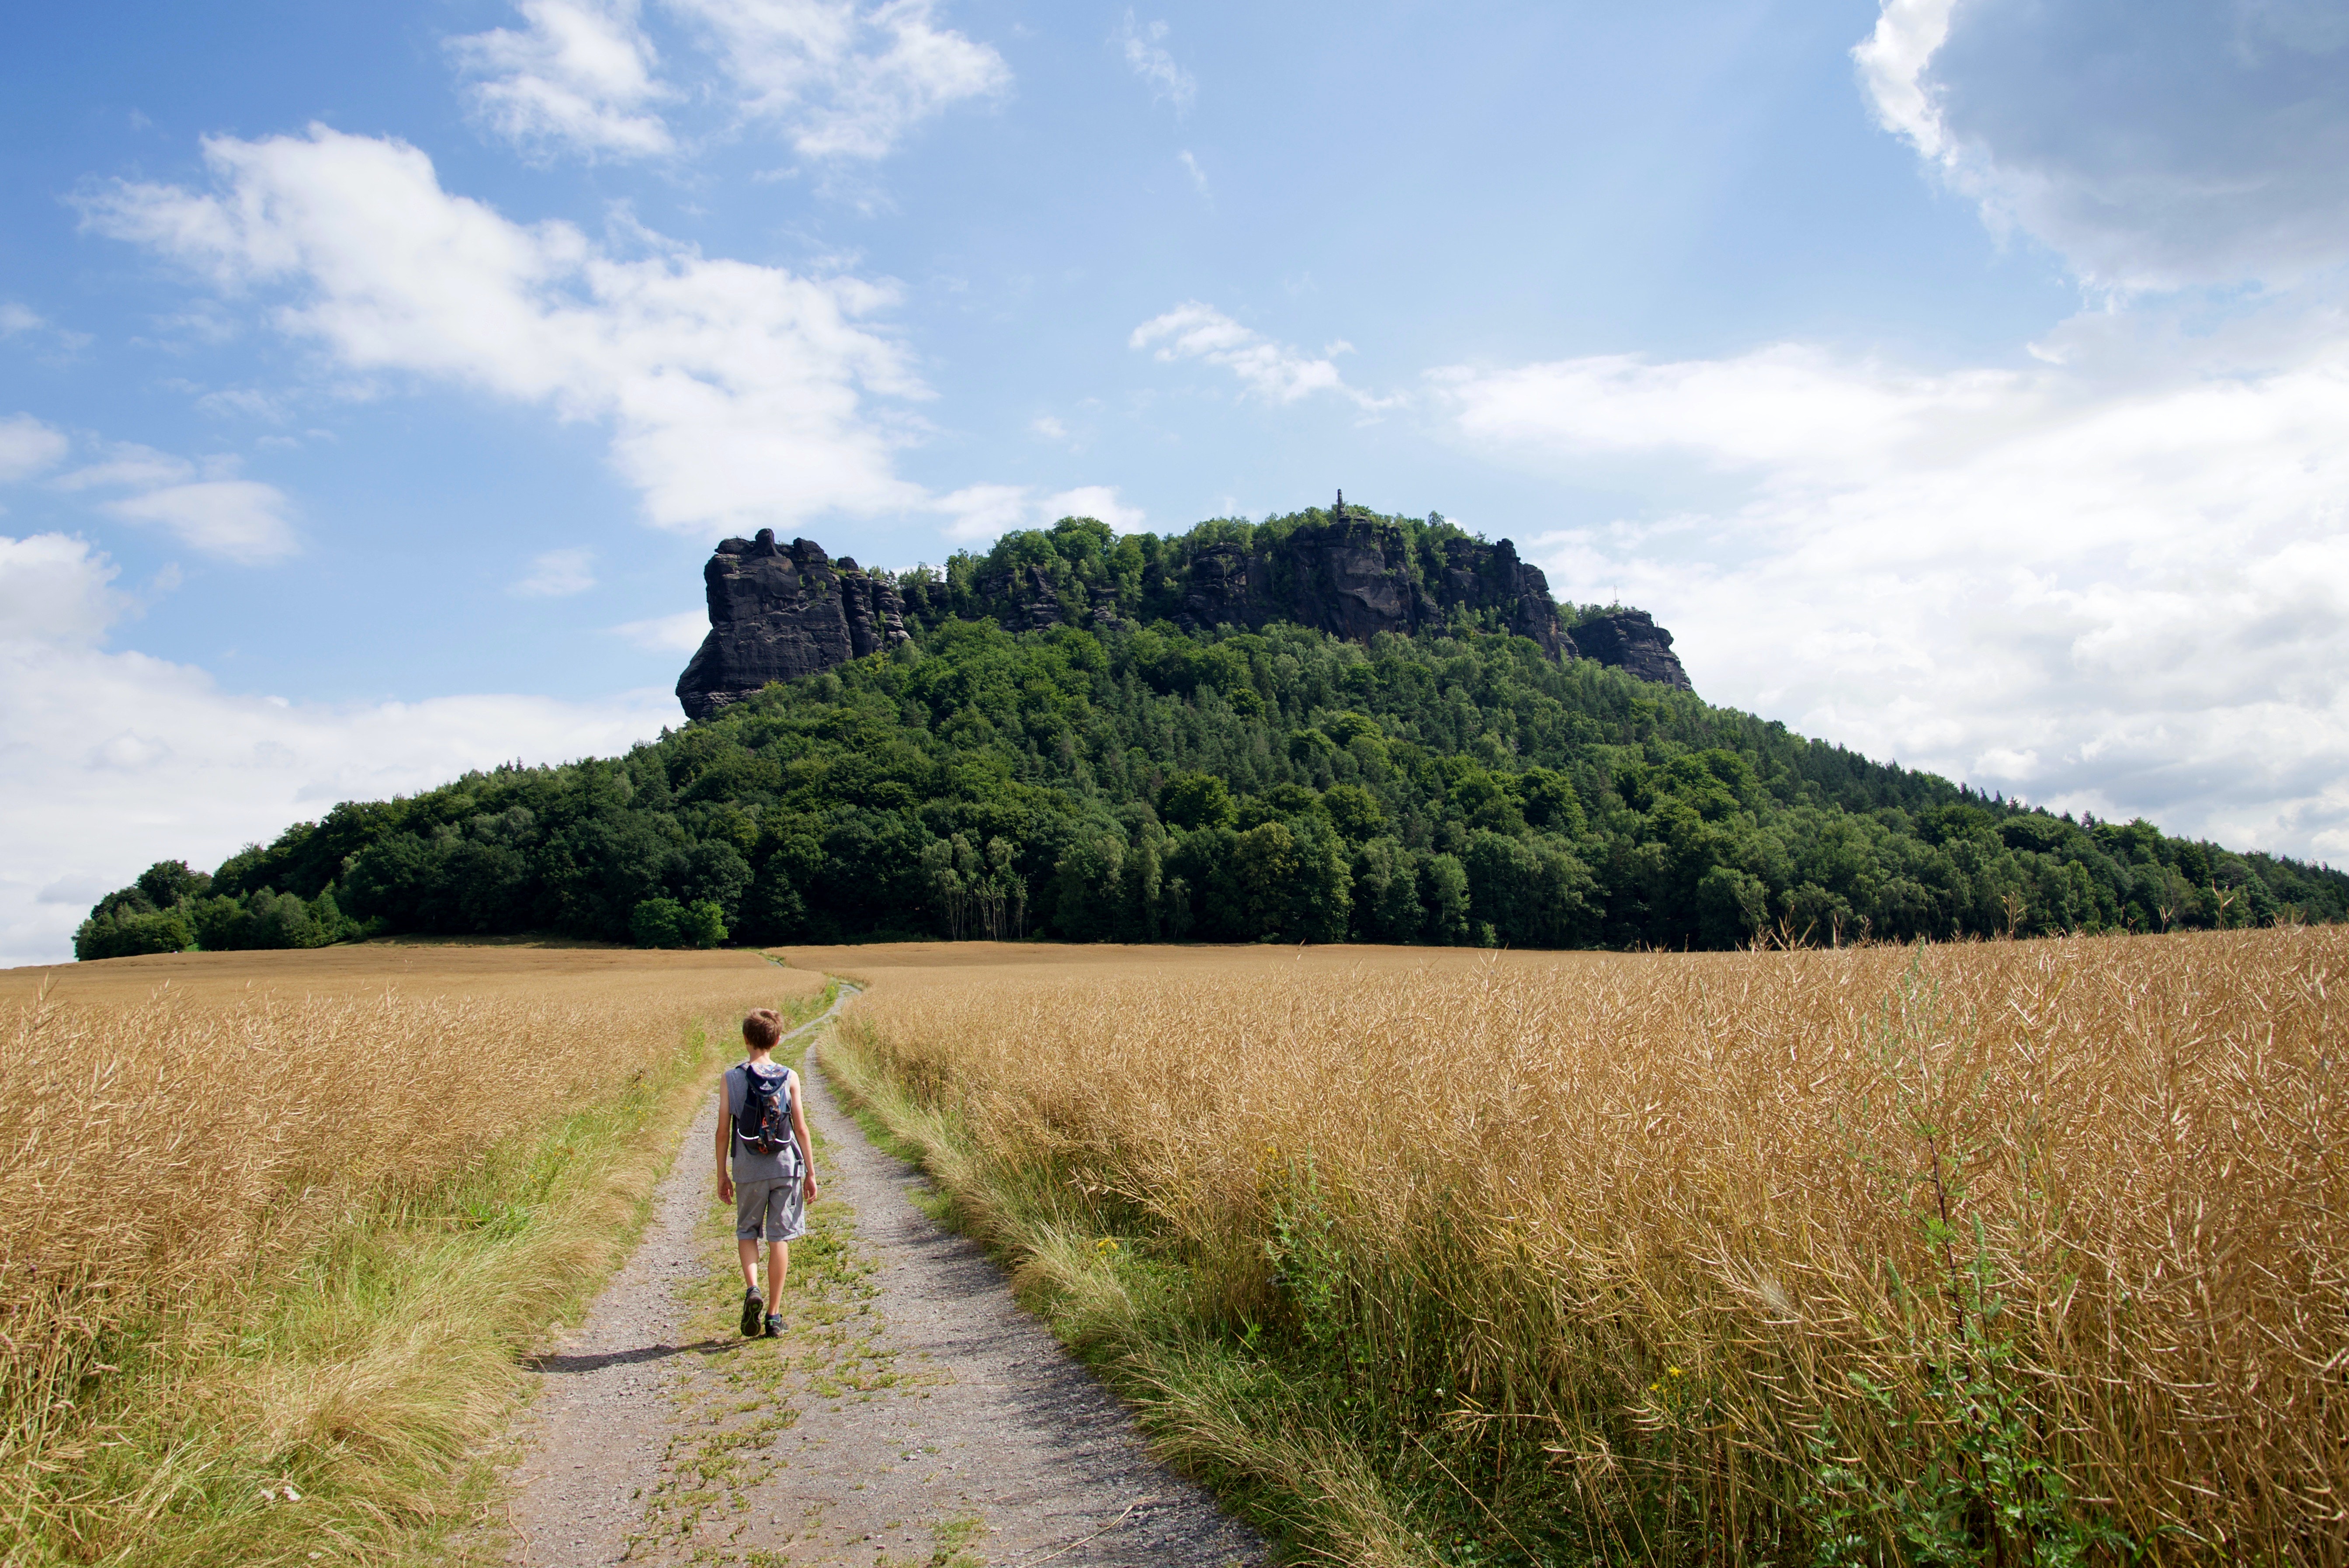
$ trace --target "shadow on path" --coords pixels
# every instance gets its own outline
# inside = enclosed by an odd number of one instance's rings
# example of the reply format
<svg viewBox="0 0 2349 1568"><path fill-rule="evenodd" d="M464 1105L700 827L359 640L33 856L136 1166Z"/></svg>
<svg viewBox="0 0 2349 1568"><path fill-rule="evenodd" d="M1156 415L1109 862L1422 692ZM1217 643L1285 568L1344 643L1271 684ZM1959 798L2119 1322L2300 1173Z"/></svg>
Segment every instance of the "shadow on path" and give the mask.
<svg viewBox="0 0 2349 1568"><path fill-rule="evenodd" d="M712 1355L730 1347L734 1340L707 1339L688 1345L654 1345L627 1350L585 1355L546 1355L524 1358L521 1364L525 1369L544 1373L585 1373L616 1366L651 1362L683 1354Z"/></svg>

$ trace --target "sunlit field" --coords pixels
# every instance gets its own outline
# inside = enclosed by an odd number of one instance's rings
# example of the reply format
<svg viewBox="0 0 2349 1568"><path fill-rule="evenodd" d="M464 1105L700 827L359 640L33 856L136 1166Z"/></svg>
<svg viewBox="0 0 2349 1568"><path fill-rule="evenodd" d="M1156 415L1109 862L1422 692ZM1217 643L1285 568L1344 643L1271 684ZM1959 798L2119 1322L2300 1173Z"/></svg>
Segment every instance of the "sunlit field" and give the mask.
<svg viewBox="0 0 2349 1568"><path fill-rule="evenodd" d="M0 1559L10 1563L304 1561L315 1551L395 1553L463 1511L459 1480L469 1449L512 1408L515 1355L620 1256L652 1176L674 1150L683 1111L748 1006L812 1007L823 981L746 954L375 944L310 951L159 956L0 974L0 1327L8 1355L0 1396Z"/></svg>
<svg viewBox="0 0 2349 1568"><path fill-rule="evenodd" d="M1412 950L873 948L792 954L873 981L833 1068L930 1159L971 1226L1019 1260L1034 1300L1144 1404L1157 1439L1311 1550L1362 1562L2344 1562L2349 1489L2349 1194L2340 1073L2349 931L2278 931L1711 955L1476 954Z"/></svg>

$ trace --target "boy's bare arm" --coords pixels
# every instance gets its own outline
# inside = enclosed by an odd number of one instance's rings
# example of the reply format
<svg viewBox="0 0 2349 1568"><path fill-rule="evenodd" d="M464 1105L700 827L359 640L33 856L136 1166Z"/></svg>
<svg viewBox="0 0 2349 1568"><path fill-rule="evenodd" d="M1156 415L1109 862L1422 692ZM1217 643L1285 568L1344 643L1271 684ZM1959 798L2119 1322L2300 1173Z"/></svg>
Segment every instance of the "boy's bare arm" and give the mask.
<svg viewBox="0 0 2349 1568"><path fill-rule="evenodd" d="M728 1114L726 1091L722 1082L719 1090L719 1112L715 1132L714 1150L719 1201L730 1202L733 1198L732 1183L728 1167L730 1118Z"/></svg>
<svg viewBox="0 0 2349 1568"><path fill-rule="evenodd" d="M791 1113L794 1137L800 1150L804 1175L803 1191L806 1201L812 1201L820 1191L812 1162L812 1141L808 1130L801 1096L801 1083L798 1075L794 1075L791 1084Z"/></svg>

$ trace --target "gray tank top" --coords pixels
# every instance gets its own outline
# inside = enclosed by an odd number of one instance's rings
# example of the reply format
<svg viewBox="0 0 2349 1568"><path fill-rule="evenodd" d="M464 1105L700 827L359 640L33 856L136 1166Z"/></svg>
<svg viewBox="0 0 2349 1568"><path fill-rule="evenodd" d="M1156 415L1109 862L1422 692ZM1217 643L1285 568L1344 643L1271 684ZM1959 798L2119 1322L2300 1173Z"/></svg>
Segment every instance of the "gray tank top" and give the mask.
<svg viewBox="0 0 2349 1568"><path fill-rule="evenodd" d="M800 1175L800 1157L795 1140L772 1155L766 1154L743 1142L734 1119L741 1111L747 1087L745 1075L748 1063L729 1068L723 1078L730 1127L730 1173L734 1181L781 1180ZM783 1099L787 1113L792 1090L798 1077L791 1068L770 1062L761 1068L762 1078L781 1077Z"/></svg>

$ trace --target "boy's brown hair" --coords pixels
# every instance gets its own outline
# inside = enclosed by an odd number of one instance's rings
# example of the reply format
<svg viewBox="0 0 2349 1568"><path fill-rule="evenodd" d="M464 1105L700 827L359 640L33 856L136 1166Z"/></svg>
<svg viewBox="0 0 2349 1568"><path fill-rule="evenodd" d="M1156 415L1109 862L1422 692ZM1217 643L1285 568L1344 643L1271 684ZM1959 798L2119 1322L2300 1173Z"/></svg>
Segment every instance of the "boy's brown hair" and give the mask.
<svg viewBox="0 0 2349 1568"><path fill-rule="evenodd" d="M778 1013L771 1009L761 1008L750 1012L742 1022L742 1033L746 1043L754 1049L771 1050L778 1044L782 1033L781 1021Z"/></svg>

